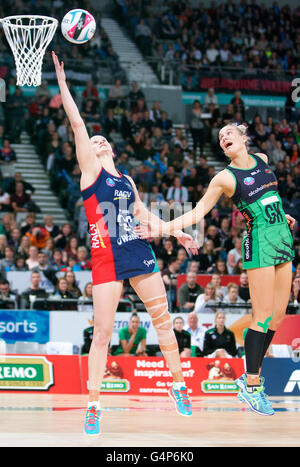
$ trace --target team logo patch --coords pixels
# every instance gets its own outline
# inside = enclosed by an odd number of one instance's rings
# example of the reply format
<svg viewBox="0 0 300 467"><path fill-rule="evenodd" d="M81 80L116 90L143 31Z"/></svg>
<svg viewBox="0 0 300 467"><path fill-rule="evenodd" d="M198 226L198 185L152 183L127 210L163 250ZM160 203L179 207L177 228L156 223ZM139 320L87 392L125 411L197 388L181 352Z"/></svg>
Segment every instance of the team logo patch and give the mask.
<svg viewBox="0 0 300 467"><path fill-rule="evenodd" d="M106 184L110 187L114 187L115 185L115 183L113 179L111 178L107 178L106 180Z"/></svg>
<svg viewBox="0 0 300 467"><path fill-rule="evenodd" d="M271 169L265 169L265 173L271 173Z"/></svg>
<svg viewBox="0 0 300 467"><path fill-rule="evenodd" d="M244 180L244 184L248 186L252 185L255 181L256 180L252 177L246 177Z"/></svg>

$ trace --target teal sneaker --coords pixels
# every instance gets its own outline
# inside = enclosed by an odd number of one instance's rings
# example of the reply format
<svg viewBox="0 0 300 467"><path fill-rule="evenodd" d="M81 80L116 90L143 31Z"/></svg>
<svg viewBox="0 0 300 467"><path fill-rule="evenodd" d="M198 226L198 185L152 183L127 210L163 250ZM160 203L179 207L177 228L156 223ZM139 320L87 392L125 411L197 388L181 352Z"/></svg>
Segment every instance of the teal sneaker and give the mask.
<svg viewBox="0 0 300 467"><path fill-rule="evenodd" d="M274 414L274 411L270 403L265 394L263 385L262 385L252 392L249 392L246 388L239 391L238 397L242 402L246 402L251 410L261 415L269 416Z"/></svg>
<svg viewBox="0 0 300 467"><path fill-rule="evenodd" d="M238 385L240 389L237 395L238 398L243 402L245 402L241 394L242 391L247 391L247 377L245 372L242 376L234 381ZM260 388L262 388L261 396L264 400L266 407L268 407L268 415L273 415L275 412L264 390L264 383L265 379L264 377L260 377Z"/></svg>
<svg viewBox="0 0 300 467"><path fill-rule="evenodd" d="M264 377L260 377L261 387L263 388L262 395L262 396L265 400L265 402L268 406L269 404L269 411L270 411L269 415L273 415L275 412L273 408L272 407L271 403L268 398L268 397L265 392L265 390L264 383L265 379Z"/></svg>
<svg viewBox="0 0 300 467"><path fill-rule="evenodd" d="M246 388L247 382L247 377L245 372L244 374L242 374L239 378L235 380L235 382L239 387L242 391L243 390Z"/></svg>
<svg viewBox="0 0 300 467"><path fill-rule="evenodd" d="M246 373L243 373L239 378L235 380L235 383L238 385L240 389L244 390L246 388L247 384L247 377ZM265 377L260 377L260 385L264 386Z"/></svg>
<svg viewBox="0 0 300 467"><path fill-rule="evenodd" d="M99 409L98 411L96 406L92 406L92 407L87 409L86 416L86 420L84 428L85 434L89 436L98 436L100 433L100 421L101 413Z"/></svg>
<svg viewBox="0 0 300 467"><path fill-rule="evenodd" d="M168 392L169 396L173 399L175 403L175 407L178 414L183 416L187 416L187 417L192 415L192 407L191 402L188 395L187 388L183 387L179 390L175 390L177 389L171 388Z"/></svg>

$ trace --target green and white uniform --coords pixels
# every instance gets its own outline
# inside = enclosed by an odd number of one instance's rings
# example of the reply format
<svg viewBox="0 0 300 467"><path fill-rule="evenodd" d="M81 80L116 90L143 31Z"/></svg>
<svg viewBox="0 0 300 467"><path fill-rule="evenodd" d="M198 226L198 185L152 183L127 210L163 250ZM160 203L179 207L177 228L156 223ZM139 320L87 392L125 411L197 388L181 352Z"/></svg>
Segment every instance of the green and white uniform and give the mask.
<svg viewBox="0 0 300 467"><path fill-rule="evenodd" d="M253 167L249 169L239 169L228 165L226 169L231 172L235 180L235 191L232 199L246 220L247 232L243 239L243 268L246 269L273 266L293 260L294 256L293 245L293 238L284 213L281 197L278 192L278 185L276 177L269 165L264 162L262 158L254 154L250 154L253 159Z"/></svg>

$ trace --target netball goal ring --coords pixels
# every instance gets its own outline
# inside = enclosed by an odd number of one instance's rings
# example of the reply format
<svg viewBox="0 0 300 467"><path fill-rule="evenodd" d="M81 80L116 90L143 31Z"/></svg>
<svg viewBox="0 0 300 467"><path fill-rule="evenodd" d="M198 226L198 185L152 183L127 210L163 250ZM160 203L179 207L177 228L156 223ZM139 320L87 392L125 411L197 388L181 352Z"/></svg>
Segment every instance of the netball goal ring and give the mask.
<svg viewBox="0 0 300 467"><path fill-rule="evenodd" d="M43 58L47 47L52 40L58 24L58 20L52 17L33 15L20 15L16 16L11 16L0 19L8 42L13 53L16 66L17 86L40 86L41 82Z"/></svg>

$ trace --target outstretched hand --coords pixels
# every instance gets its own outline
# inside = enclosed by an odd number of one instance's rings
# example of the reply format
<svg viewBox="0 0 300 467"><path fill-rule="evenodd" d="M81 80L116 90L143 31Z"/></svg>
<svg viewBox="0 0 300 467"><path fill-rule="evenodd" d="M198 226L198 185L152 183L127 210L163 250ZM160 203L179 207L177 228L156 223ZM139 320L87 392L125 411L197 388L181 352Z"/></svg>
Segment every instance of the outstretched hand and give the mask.
<svg viewBox="0 0 300 467"><path fill-rule="evenodd" d="M64 64L63 62L59 63L58 57L56 55L54 51L52 51L52 57L55 67L58 82L67 80L66 79L66 78L64 70Z"/></svg>
<svg viewBox="0 0 300 467"><path fill-rule="evenodd" d="M175 232L174 235L177 239L180 244L184 247L188 254L190 253L193 255L197 255L200 247L197 241L193 239L192 235L187 234L180 230Z"/></svg>
<svg viewBox="0 0 300 467"><path fill-rule="evenodd" d="M135 233L142 239L146 239L153 238L161 236L161 231L160 233L159 227L156 223L149 221L142 221L135 229ZM200 247L197 241L194 240L193 237L187 234L180 230L178 230L172 234L178 241L185 249L189 253L193 255L197 255Z"/></svg>

